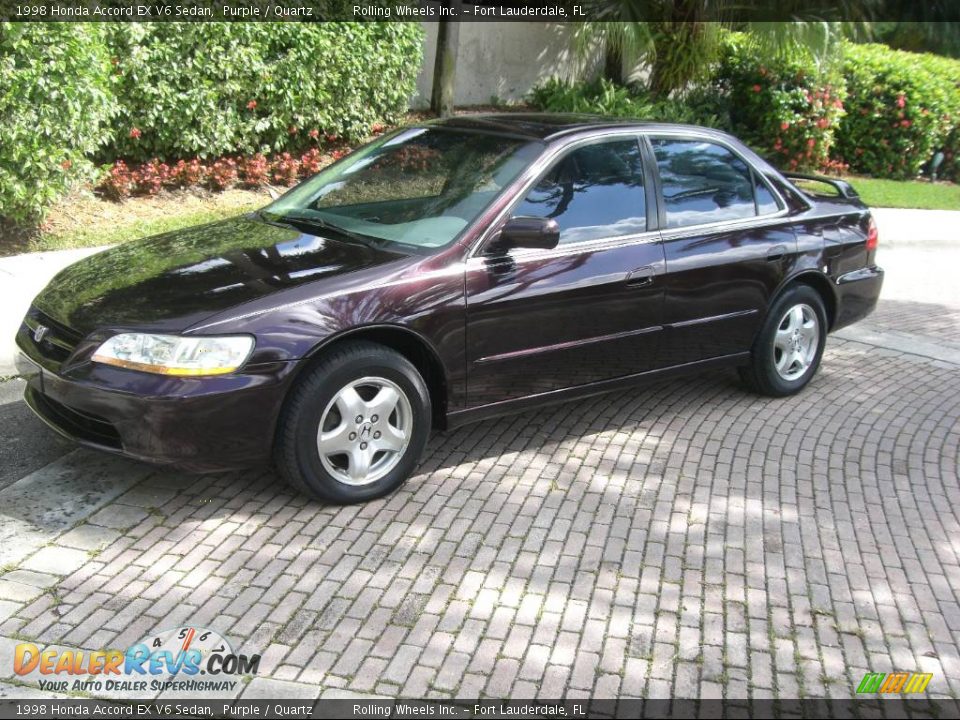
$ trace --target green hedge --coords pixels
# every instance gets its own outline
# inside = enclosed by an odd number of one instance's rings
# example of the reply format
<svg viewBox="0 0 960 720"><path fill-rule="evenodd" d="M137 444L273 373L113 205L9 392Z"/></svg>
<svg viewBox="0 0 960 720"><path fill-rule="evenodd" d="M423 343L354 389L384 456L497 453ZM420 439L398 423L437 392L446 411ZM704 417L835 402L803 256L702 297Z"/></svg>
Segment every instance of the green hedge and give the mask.
<svg viewBox="0 0 960 720"><path fill-rule="evenodd" d="M367 135L374 121L395 119L408 108L421 58L421 29L417 23L198 23L176 24L118 24L111 33L120 110L113 127L112 150L120 157L136 161L152 158L214 157L231 152L267 152L302 147L310 133L356 139Z"/></svg>
<svg viewBox="0 0 960 720"><path fill-rule="evenodd" d="M951 151L947 141L952 143L952 156L944 169L955 177L957 172L956 154L960 146L957 129L960 124L960 61L937 56L897 51L882 45L850 45L845 48L843 69L849 91L848 112L838 131L837 151L854 171L881 177L899 179L914 177L938 150Z"/></svg>
<svg viewBox="0 0 960 720"><path fill-rule="evenodd" d="M302 149L334 136L351 141L367 135L376 121L393 122L407 109L422 56L422 29L418 23L166 23L144 24L54 23L4 24L0 24L0 216L20 222L35 221L72 182L90 175L91 161L111 162L120 158L136 162L156 158L171 160Z"/></svg>
<svg viewBox="0 0 960 720"><path fill-rule="evenodd" d="M797 50L772 57L743 33L731 33L725 38L719 64L714 77L716 91L724 97L729 107L733 131L779 165L786 168L823 168L828 164L835 133L844 113L845 85L837 68L818 69L811 54Z"/></svg>
<svg viewBox="0 0 960 720"><path fill-rule="evenodd" d="M110 66L102 26L65 23L38 23L22 24L0 23L0 215L21 222L35 218L76 180L90 175L92 168L89 157L109 139L109 119L116 111L110 80Z"/></svg>

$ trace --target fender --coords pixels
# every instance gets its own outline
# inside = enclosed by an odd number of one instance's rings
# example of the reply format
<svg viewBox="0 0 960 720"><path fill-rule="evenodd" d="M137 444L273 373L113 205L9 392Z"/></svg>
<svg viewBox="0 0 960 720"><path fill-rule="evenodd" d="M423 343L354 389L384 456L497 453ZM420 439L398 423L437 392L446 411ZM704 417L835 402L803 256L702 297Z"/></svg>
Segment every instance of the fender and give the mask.
<svg viewBox="0 0 960 720"><path fill-rule="evenodd" d="M430 391L433 402L434 422L439 427L445 426L447 409L450 401L449 386L451 374L434 345L421 333L405 325L394 323L370 323L365 325L340 330L317 343L296 362L296 368L292 377L292 383L296 383L299 377L307 368L311 367L322 352L331 345L342 340L348 340L358 336L363 337L385 332L408 340L425 353L426 367L418 367ZM385 341L382 337L374 337L370 340L386 345L406 356L405 349ZM413 358L407 357L417 365Z"/></svg>
<svg viewBox="0 0 960 720"><path fill-rule="evenodd" d="M340 330L324 339L315 345L296 362L300 364L313 360L317 354L333 343L360 334L369 333L373 331L401 332L407 335L428 351L432 361L439 367L443 369L444 379L448 376L448 372L440 357L439 353L432 343L421 333L405 325L394 323L371 323L363 325Z"/></svg>
<svg viewBox="0 0 960 720"><path fill-rule="evenodd" d="M818 269L810 267L803 267L794 270L784 278L771 295L764 318L765 321L769 311L778 298L790 285L798 282L810 285L822 295L830 326L829 330L834 326L839 299L836 288L830 277Z"/></svg>

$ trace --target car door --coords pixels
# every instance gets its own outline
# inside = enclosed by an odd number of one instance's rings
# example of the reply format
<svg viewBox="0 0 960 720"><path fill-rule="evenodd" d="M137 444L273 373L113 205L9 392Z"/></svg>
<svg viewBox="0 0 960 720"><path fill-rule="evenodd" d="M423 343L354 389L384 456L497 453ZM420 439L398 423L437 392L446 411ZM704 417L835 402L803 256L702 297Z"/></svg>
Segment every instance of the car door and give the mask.
<svg viewBox="0 0 960 720"><path fill-rule="evenodd" d="M551 250L514 249L507 251L494 251L497 225L466 266L468 404L473 407L595 382L652 369L656 363L661 328L664 258L656 223L653 187L644 180L647 151L636 134L624 134L579 142L562 152L501 218L500 225L512 216L552 217L560 226L560 244Z"/></svg>
<svg viewBox="0 0 960 720"><path fill-rule="evenodd" d="M664 135L649 137L656 164L659 216L665 259L662 365L672 366L749 350L771 296L784 277L789 262L796 252L796 238L790 224L784 202L765 180L733 147L713 138Z"/></svg>

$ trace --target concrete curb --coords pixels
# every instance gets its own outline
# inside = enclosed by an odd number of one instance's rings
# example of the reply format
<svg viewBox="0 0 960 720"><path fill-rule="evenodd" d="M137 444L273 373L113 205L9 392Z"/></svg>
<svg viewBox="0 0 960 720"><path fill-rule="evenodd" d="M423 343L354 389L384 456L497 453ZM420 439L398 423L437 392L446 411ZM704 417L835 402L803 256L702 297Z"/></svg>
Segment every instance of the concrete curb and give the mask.
<svg viewBox="0 0 960 720"><path fill-rule="evenodd" d="M950 246L956 246L960 241L960 210L932 210L889 208L871 208L878 226L880 247L923 246L927 248Z"/></svg>
<svg viewBox="0 0 960 720"><path fill-rule="evenodd" d="M16 374L14 363L16 348L14 340L23 318L33 299L59 271L83 258L107 248L101 247L23 254L0 259L0 307L4 308L0 316L0 377Z"/></svg>

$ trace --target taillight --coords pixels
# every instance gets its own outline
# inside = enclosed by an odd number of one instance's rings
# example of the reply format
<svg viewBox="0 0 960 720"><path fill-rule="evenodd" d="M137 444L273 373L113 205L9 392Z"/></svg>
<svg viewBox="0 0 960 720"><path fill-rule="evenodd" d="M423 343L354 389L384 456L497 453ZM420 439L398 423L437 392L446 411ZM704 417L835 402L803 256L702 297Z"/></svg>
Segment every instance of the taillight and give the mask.
<svg viewBox="0 0 960 720"><path fill-rule="evenodd" d="M873 217L870 217L868 221L866 248L869 251L875 250L878 246L878 229Z"/></svg>

